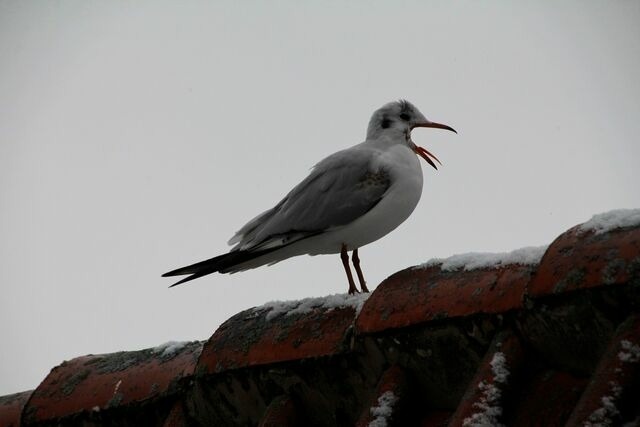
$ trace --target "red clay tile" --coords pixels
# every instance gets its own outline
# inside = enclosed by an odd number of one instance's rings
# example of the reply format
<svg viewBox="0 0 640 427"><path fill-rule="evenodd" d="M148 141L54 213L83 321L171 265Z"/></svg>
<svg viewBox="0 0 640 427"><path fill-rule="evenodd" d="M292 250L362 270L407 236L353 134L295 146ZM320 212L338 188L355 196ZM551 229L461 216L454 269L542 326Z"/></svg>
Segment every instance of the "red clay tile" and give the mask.
<svg viewBox="0 0 640 427"><path fill-rule="evenodd" d="M365 427L371 425L388 425L396 416L396 409L399 405L399 403L405 396L407 392L407 381L404 371L399 366L395 365L385 371L378 384L374 395L374 399L364 409L356 425L358 427Z"/></svg>
<svg viewBox="0 0 640 427"><path fill-rule="evenodd" d="M601 425L621 425L626 421L632 421L623 417L630 414L633 419L637 415L638 405L637 396L640 379L640 316L632 316L619 327L614 338L612 339L588 385L581 397L566 426Z"/></svg>
<svg viewBox="0 0 640 427"><path fill-rule="evenodd" d="M287 427L300 425L297 415L296 409L291 399L285 396L281 396L274 399L269 405L262 420L261 421L258 427Z"/></svg>
<svg viewBox="0 0 640 427"><path fill-rule="evenodd" d="M497 425L503 418L502 408L506 395L513 386L511 378L520 368L524 360L524 351L519 340L514 334L505 333L495 339L490 350L486 355L457 408L449 423L449 427L464 426L465 420L472 425Z"/></svg>
<svg viewBox="0 0 640 427"><path fill-rule="evenodd" d="M640 227L613 230L605 233L597 234L592 231L581 231L579 224L558 237L549 247L542 259L537 272L530 285L529 291L532 297L537 297L600 286L624 284L633 281L640 283Z"/></svg>
<svg viewBox="0 0 640 427"><path fill-rule="evenodd" d="M186 412L183 405L182 401L176 401L163 424L162 427L186 427L190 425L186 416Z"/></svg>
<svg viewBox="0 0 640 427"><path fill-rule="evenodd" d="M180 380L193 374L196 361L201 349L201 343L192 342L173 352L164 353L162 349L149 349L137 351L85 356L67 361L52 370L34 392L25 409L25 419L30 423L34 423L64 417L83 412L98 412L176 393Z"/></svg>
<svg viewBox="0 0 640 427"><path fill-rule="evenodd" d="M420 421L419 427L446 427L452 415L453 415L451 411L444 411L432 411Z"/></svg>
<svg viewBox="0 0 640 427"><path fill-rule="evenodd" d="M355 309L351 307L344 307L329 309L321 307L315 307L304 313L283 314L270 318L268 308L261 307L250 309L233 316L220 326L205 345L196 370L200 373L218 373L226 370L300 359L330 355L343 352L349 349L348 332L351 328L355 317Z"/></svg>
<svg viewBox="0 0 640 427"><path fill-rule="evenodd" d="M500 313L522 307L524 291L533 271L532 267L517 265L510 265L500 268L490 268L465 271L441 271L439 266L431 267L426 269L416 268L405 269L389 277L380 284L366 302L356 322L357 332L368 333L381 331L391 328L403 327L433 320L458 317L479 313Z"/></svg>
<svg viewBox="0 0 640 427"><path fill-rule="evenodd" d="M276 315L264 307L244 311L225 322L203 347L195 342L168 356L153 349L76 358L55 368L35 391L0 397L0 426L89 422L111 424L181 426L215 420L224 425L247 419L253 425L294 425L305 416L327 414L326 419L354 421L359 415L358 426L388 417L397 425L456 426L477 422L534 425L620 425L638 417L637 397L640 393L640 318L636 313L620 324L630 311L637 313L637 291L640 287L640 226L600 233L580 232L576 226L559 237L548 249L539 268L515 265L466 271L441 271L439 266L401 271L386 279L370 297L354 324L355 308L348 306L313 306ZM430 371L418 367L444 367L443 360L454 360L457 374L466 366L464 375L444 375L441 379L456 395L445 403L433 401L436 394L448 395L439 384L432 394ZM211 374L248 366L269 365L264 369L233 371L217 376L200 377L193 383L187 379L196 372ZM523 296L546 297L542 303L533 302L515 316L489 316L523 308ZM441 343L460 352L432 352L429 343ZM527 348L527 361L519 339L503 327L514 324ZM446 320L480 313L489 314L467 322ZM557 293L596 287L595 291L552 297ZM300 359L304 362L273 369L272 364ZM392 329L420 324L424 326L396 331ZM365 333L385 332L374 336L358 335L354 330ZM384 344L393 341L399 346L388 350ZM614 289L602 286L638 284ZM381 370L390 363L395 364L380 376ZM420 399L429 392L428 403ZM314 358L344 353L338 357ZM249 405L253 413L245 417ZM439 319L439 324L424 324Z"/></svg>
<svg viewBox="0 0 640 427"><path fill-rule="evenodd" d="M514 406L510 411L512 415L506 424L517 426L533 426L560 427L564 426L587 383L585 378L577 377L565 372L547 370L537 374L529 384L518 386L518 392L512 398L515 402Z"/></svg>
<svg viewBox="0 0 640 427"><path fill-rule="evenodd" d="M33 392L33 390L22 392L4 396L0 396L0 426L5 427L17 427L21 426L21 417L23 409L29 398Z"/></svg>

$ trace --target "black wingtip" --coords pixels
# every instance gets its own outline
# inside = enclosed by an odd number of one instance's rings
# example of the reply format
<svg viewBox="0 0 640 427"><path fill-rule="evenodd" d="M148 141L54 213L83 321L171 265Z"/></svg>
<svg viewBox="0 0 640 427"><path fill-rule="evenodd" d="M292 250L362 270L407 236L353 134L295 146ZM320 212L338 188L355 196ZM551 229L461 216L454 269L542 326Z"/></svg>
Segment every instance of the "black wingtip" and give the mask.
<svg viewBox="0 0 640 427"><path fill-rule="evenodd" d="M188 281L188 278L184 279L183 279L169 286L168 288L172 288L185 282Z"/></svg>
<svg viewBox="0 0 640 427"><path fill-rule="evenodd" d="M169 288L171 288L189 281L208 275L217 271L217 269L213 268L207 268L209 269L204 269L189 276L169 286Z"/></svg>
<svg viewBox="0 0 640 427"><path fill-rule="evenodd" d="M203 276L217 272L229 272L232 267L263 255L279 248L270 248L270 249L252 252L246 251L234 251L203 261L184 267L179 268L162 274L163 277L190 275L168 287L170 288L176 286Z"/></svg>
<svg viewBox="0 0 640 427"><path fill-rule="evenodd" d="M170 277L183 275L192 273L194 271L188 271L190 270L192 266L188 266L186 267L182 267L165 273L160 277Z"/></svg>
<svg viewBox="0 0 640 427"><path fill-rule="evenodd" d="M169 286L168 288L172 288L176 286L185 282L188 278L184 278L186 279L183 279Z"/></svg>

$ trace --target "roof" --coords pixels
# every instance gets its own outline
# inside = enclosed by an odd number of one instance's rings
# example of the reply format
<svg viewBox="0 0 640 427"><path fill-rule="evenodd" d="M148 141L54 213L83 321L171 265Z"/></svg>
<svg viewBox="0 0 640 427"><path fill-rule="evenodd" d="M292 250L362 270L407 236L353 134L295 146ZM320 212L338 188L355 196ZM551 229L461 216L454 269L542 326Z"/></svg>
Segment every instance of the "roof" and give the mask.
<svg viewBox="0 0 640 427"><path fill-rule="evenodd" d="M79 357L56 366L35 390L0 397L0 426L105 424L174 426L205 425L260 425L264 426L309 425L419 425L424 426L527 425L535 418L537 425L621 425L628 422L640 423L640 310L640 221L613 221L611 215L569 229L547 247L491 256L476 255L433 261L397 272L382 282L371 295L337 295L251 308L228 319L206 342L170 343L151 349ZM637 212L616 215L628 218Z"/></svg>

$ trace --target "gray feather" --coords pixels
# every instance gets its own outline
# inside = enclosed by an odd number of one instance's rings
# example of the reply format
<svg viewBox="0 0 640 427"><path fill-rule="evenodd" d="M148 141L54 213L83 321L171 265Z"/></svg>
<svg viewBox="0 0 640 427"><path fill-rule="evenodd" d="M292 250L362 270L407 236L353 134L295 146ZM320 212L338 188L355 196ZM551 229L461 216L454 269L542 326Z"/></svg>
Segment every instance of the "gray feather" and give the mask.
<svg viewBox="0 0 640 427"><path fill-rule="evenodd" d="M354 156L339 152L328 157L316 165L309 176L284 197L275 207L259 215L248 223L230 240L230 244L237 243L236 249L266 248L285 244L325 230L346 225L365 214L379 202L391 184L390 176L386 171L374 168L371 163L377 152L372 150L370 156Z"/></svg>

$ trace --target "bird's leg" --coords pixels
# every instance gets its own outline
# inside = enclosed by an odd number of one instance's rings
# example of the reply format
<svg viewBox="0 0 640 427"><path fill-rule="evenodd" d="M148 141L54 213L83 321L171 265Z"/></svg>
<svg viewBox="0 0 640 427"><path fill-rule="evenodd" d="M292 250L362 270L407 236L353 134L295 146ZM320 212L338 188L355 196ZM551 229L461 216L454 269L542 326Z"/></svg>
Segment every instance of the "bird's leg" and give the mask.
<svg viewBox="0 0 640 427"><path fill-rule="evenodd" d="M350 268L349 262L349 258L346 246L342 245L341 253L340 255L346 274L348 279L349 285L348 293L351 294L357 293L358 291L355 285L352 274Z"/></svg>
<svg viewBox="0 0 640 427"><path fill-rule="evenodd" d="M358 256L358 249L354 249L352 253L352 257L351 259L357 274L362 292L370 293L369 292L362 271L360 267L360 260Z"/></svg>

